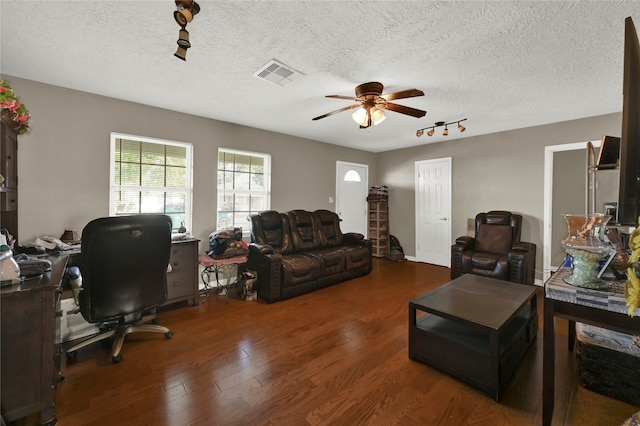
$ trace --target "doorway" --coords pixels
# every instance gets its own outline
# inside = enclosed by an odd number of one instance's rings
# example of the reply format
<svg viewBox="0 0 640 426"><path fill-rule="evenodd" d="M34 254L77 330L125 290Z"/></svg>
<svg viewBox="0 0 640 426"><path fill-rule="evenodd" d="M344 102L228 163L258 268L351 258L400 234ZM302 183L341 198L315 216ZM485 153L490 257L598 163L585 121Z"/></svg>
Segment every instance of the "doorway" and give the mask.
<svg viewBox="0 0 640 426"><path fill-rule="evenodd" d="M451 170L452 158L447 158L421 161L415 162L416 212L416 260L427 263L443 266L450 267L451 251Z"/></svg>
<svg viewBox="0 0 640 426"><path fill-rule="evenodd" d="M545 147L544 189L543 266L543 273L542 282L546 282L564 259L564 253L560 246L560 242L567 234L566 223L562 215L566 213L577 214L586 214L586 187L587 183L586 170L587 142L579 142ZM595 148L599 148L601 141L590 141Z"/></svg>
<svg viewBox="0 0 640 426"><path fill-rule="evenodd" d="M368 192L368 165L336 161L336 211L341 221L340 226L342 233L353 232L359 233L367 237L367 204L366 199Z"/></svg>

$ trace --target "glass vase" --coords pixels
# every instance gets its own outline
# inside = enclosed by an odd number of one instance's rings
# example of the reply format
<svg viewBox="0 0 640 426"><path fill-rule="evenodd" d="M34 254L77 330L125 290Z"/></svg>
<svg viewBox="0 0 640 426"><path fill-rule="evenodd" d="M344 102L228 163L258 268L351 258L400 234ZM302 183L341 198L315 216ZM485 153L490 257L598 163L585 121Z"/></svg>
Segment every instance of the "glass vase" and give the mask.
<svg viewBox="0 0 640 426"><path fill-rule="evenodd" d="M608 283L598 277L598 271L599 261L611 253L612 246L604 237L607 224L612 216L598 213L585 215L573 215L567 214L563 215L567 223L568 235L561 243L563 249L572 259L573 266L571 273L563 278L566 283L578 287L594 289L607 289Z"/></svg>

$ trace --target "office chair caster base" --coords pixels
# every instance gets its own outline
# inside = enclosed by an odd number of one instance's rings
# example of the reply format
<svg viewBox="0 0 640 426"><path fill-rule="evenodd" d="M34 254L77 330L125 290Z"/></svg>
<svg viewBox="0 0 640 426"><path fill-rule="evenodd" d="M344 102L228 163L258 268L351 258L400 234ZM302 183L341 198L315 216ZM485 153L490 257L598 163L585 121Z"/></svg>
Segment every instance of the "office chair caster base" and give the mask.
<svg viewBox="0 0 640 426"><path fill-rule="evenodd" d="M67 360L76 360L77 356L77 351L73 351L71 352L66 352L66 356Z"/></svg>
<svg viewBox="0 0 640 426"><path fill-rule="evenodd" d="M173 332L171 331L164 333L165 338L167 339L171 339L173 336Z"/></svg>
<svg viewBox="0 0 640 426"><path fill-rule="evenodd" d="M112 363L117 364L115 363L119 363L122 359L122 354L118 354L118 355L112 357Z"/></svg>

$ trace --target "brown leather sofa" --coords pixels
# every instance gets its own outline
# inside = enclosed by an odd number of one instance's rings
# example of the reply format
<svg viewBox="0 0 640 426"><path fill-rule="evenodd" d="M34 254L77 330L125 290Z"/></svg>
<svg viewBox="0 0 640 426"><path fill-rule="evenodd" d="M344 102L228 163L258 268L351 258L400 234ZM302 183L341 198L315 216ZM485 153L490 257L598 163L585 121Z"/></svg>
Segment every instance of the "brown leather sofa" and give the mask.
<svg viewBox="0 0 640 426"><path fill-rule="evenodd" d="M513 282L533 285L535 276L536 244L520 241L521 236L522 216L508 211L488 211L490 212L477 214L475 220L475 237L465 236L458 237L455 243L451 248L451 279L456 278L466 273L470 273Z"/></svg>
<svg viewBox="0 0 640 426"><path fill-rule="evenodd" d="M251 216L251 239L247 268L256 271L258 276L258 297L270 303L300 295L350 279L370 273L372 268L372 241L364 239L363 234L349 233L343 234L340 229L338 214L327 210L319 210L312 212L304 210L293 210L285 213L269 210Z"/></svg>

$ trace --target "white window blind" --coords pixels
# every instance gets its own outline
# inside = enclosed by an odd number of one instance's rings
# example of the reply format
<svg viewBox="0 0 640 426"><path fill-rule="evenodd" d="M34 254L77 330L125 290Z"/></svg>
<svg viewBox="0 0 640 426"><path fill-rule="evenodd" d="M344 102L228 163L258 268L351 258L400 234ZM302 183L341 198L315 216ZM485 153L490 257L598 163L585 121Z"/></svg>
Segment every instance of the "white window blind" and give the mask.
<svg viewBox="0 0 640 426"><path fill-rule="evenodd" d="M246 218L250 215L270 208L270 156L266 154L254 153L220 148L218 152L218 176L217 180L218 198L217 225L219 229L231 226L242 227L244 232L249 230L249 224Z"/></svg>
<svg viewBox="0 0 640 426"><path fill-rule="evenodd" d="M161 213L169 215L172 219L174 231L184 224L187 229L191 229L192 165L192 149L190 144L113 133L111 139L111 173L110 214L114 216L145 213Z"/></svg>

